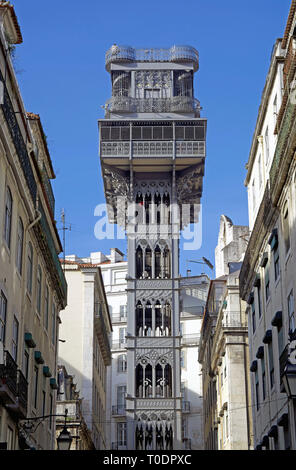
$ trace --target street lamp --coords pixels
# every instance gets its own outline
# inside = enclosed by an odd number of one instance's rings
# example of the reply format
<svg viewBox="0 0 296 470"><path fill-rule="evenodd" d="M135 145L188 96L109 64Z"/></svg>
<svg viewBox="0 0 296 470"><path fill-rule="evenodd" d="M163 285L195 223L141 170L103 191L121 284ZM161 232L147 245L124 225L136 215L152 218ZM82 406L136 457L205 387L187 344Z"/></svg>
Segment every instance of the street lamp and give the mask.
<svg viewBox="0 0 296 470"><path fill-rule="evenodd" d="M58 450L62 450L67 451L65 450L70 450L72 439L70 432L67 429L65 425L64 427L57 439L57 442Z"/></svg>
<svg viewBox="0 0 296 470"><path fill-rule="evenodd" d="M65 450L70 450L72 439L71 435L66 426L66 422L68 411L67 407L65 410L65 421L64 426L62 430L57 439L57 442L58 450L62 450L67 451Z"/></svg>

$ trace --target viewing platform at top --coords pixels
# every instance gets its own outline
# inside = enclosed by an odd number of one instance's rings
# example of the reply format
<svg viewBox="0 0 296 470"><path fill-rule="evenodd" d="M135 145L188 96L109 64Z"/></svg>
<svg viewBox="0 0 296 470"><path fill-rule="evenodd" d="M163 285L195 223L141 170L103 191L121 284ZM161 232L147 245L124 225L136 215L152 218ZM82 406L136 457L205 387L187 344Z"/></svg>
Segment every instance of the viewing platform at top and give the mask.
<svg viewBox="0 0 296 470"><path fill-rule="evenodd" d="M167 62L183 64L189 62L193 63L195 73L199 67L199 55L197 50L191 46L177 46L175 45L170 48L142 48L136 49L129 46L120 46L115 44L106 52L105 61L105 66L107 71L110 72L111 68L111 64L115 64L129 62L131 63L136 62Z"/></svg>

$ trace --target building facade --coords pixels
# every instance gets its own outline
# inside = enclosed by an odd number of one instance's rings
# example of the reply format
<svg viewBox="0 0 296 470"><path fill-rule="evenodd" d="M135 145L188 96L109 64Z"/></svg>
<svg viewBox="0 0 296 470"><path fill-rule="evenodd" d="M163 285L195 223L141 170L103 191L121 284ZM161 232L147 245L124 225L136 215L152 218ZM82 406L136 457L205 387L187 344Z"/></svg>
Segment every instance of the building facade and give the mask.
<svg viewBox="0 0 296 470"><path fill-rule="evenodd" d="M127 309L127 330L126 334L127 356L126 432L128 449L182 449L182 409L180 355L179 242L180 218L171 207L180 208L184 203L199 204L202 191L202 179L204 171L206 120L200 117L200 106L193 93L193 77L198 68L198 52L193 48L175 46L169 49L134 49L130 47L113 45L106 55L106 69L111 74L112 88L112 97L106 105L106 118L99 121L100 141L100 155L109 219L126 229L128 248ZM193 211L189 211L190 222L194 222Z"/></svg>
<svg viewBox="0 0 296 470"><path fill-rule="evenodd" d="M111 363L110 339L112 328L103 282L99 265L77 258L74 254L66 257L64 262L62 261L68 286L68 304L65 310L61 312L61 317L59 351L59 364L64 366L70 375L73 375L82 400L81 412L90 435L95 449L108 449L107 438L106 406L107 398L107 368Z"/></svg>
<svg viewBox="0 0 296 470"><path fill-rule="evenodd" d="M56 398L57 342L59 322L59 311L66 306L67 285L57 256L62 250L54 218L54 207L55 203L50 181L55 176L39 115L26 112L17 82L10 53L23 39L13 6L6 2L0 4L0 198L0 418L0 438L1 446L8 449L53 449L55 445L55 421L53 417L39 421L41 416L54 414Z"/></svg>
<svg viewBox="0 0 296 470"><path fill-rule="evenodd" d="M183 449L204 450L203 427L203 400L202 377L201 365L198 361L198 355L201 325L210 281L207 275L185 277L180 279L180 324L181 346L181 384L182 406L182 441Z"/></svg>
<svg viewBox="0 0 296 470"><path fill-rule="evenodd" d="M221 215L218 243L215 251L216 279L211 282L202 327L199 357L203 370L203 377L205 448L219 450L249 450L253 448L252 423L249 360L248 333L248 319L246 311L246 302L241 301L239 290L239 274L249 235L249 227L241 226L235 226L229 218Z"/></svg>
<svg viewBox="0 0 296 470"><path fill-rule="evenodd" d="M87 426L82 413L82 399L80 396L80 391L77 390L74 377L68 374L65 367L58 365L58 389L56 405L56 438L58 438L63 429L65 424L71 435L72 440L71 445L69 450L95 450L90 430ZM58 447L56 444L56 450Z"/></svg>
<svg viewBox="0 0 296 470"><path fill-rule="evenodd" d="M295 219L296 215L295 196L296 169L295 164L295 114L296 14L296 2L292 1L287 23L283 38L277 40L274 47L269 70L263 92L247 167L246 185L249 193L249 214L251 235L240 275L240 295L249 305L249 328L254 434L255 448L259 450L264 449L296 449L295 432L295 400L288 398L287 391L284 386L285 368L287 364L290 345L295 329L295 295L296 283L295 262L296 236Z"/></svg>

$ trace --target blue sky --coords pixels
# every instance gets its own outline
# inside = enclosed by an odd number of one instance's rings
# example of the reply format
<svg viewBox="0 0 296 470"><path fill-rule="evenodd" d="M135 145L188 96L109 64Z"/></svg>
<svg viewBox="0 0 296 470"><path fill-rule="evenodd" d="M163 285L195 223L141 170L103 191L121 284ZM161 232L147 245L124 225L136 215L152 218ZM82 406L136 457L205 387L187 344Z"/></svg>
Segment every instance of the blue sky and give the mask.
<svg viewBox="0 0 296 470"><path fill-rule="evenodd" d="M180 273L186 273L186 259L199 259L204 256L214 262L214 250L217 242L220 214L227 214L235 224L248 225L246 188L244 187L245 169L273 44L283 34L291 0L250 0L246 2L231 0L185 0L181 2L173 0L152 0L148 3L133 0L105 2L98 0L65 0L58 2L42 2L38 0L14 0L13 4L21 27L24 42L16 49L16 64L17 76L27 111L39 114L48 140L50 151L57 178L52 182L56 200L56 218L59 229L61 208L65 208L66 220L72 227L66 238L66 253L87 256L92 251L108 252L115 245L125 251L125 241L98 241L93 234L97 218L93 215L96 205L104 202L103 186L99 164L97 119L104 117L101 106L109 99L111 91L109 76L104 67L105 52L113 43L130 45L136 47L169 47L174 44L189 44L198 49L200 56L200 69L195 78L195 95L203 106L202 116L208 118L207 153L203 197L203 242L200 250L181 252ZM193 275L204 270L202 265L190 264Z"/></svg>

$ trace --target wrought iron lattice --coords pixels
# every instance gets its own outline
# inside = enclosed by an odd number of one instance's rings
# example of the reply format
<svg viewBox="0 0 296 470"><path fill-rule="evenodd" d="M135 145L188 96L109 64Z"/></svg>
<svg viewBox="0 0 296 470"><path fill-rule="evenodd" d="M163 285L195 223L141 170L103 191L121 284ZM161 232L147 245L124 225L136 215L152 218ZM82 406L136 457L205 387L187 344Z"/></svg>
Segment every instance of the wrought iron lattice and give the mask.
<svg viewBox="0 0 296 470"><path fill-rule="evenodd" d="M33 173L31 165L29 156L27 150L15 113L11 100L8 93L2 73L0 72L0 79L4 86L4 102L1 106L14 144L18 157L20 163L26 180L34 203L36 202L37 186Z"/></svg>

